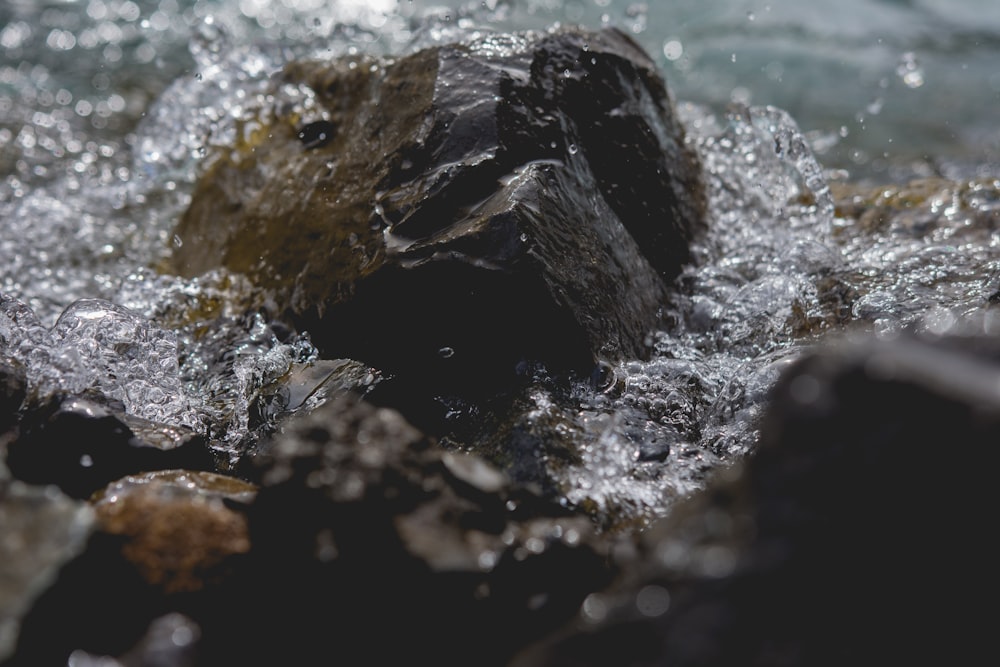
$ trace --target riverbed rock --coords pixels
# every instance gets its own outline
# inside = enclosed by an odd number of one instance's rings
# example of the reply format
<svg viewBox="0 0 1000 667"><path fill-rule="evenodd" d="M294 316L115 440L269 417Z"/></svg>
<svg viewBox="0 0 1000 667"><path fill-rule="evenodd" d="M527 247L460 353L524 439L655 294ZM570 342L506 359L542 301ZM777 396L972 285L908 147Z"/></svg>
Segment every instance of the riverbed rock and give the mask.
<svg viewBox="0 0 1000 667"><path fill-rule="evenodd" d="M445 451L392 411L344 395L306 415L295 416L255 458L261 488L247 510L252 547L243 570L247 579L230 588L239 600L216 619L199 619L206 653L231 660L242 654L264 663L308 661L312 656L329 654L346 663L359 661L383 664L407 657L439 664L500 664L519 647L565 621L593 588L611 580L602 544L588 519L540 496L532 489L512 484L501 472L474 455ZM267 630L248 635L242 630L254 622Z"/></svg>
<svg viewBox="0 0 1000 667"><path fill-rule="evenodd" d="M69 664L73 667L198 667L198 641L202 632L196 623L182 614L174 612L166 614L154 620L140 642L124 655L118 658L102 655L94 655L82 650L75 650L71 655Z"/></svg>
<svg viewBox="0 0 1000 667"><path fill-rule="evenodd" d="M576 621L559 637L522 654L512 663L520 666L603 665L871 665L949 662L972 663L992 649L990 615L980 612L1000 591L991 529L1000 459L1000 349L995 340L951 338L942 340L841 341L800 361L780 380L764 422L759 450L743 464L723 470L708 490L692 497L642 535L637 547L626 544L615 551L623 576L616 584L587 598Z"/></svg>
<svg viewBox="0 0 1000 667"><path fill-rule="evenodd" d="M216 617L228 611L226 586L250 546L242 507L253 498L256 488L242 480L200 471L167 470L126 477L99 491L83 509L89 519L87 538L65 563L21 618L16 649L6 666L63 665L74 652L83 661L87 656L124 656L122 664L144 664L136 656L155 627L147 631L163 614L183 614ZM37 513L38 531L53 531L59 524L43 513ZM54 487L47 487L50 495L62 497ZM53 556L35 557L41 564Z"/></svg>
<svg viewBox="0 0 1000 667"><path fill-rule="evenodd" d="M52 395L41 404L29 406L22 420L18 437L7 446L7 465L15 477L31 484L54 484L71 497L84 499L108 484L127 475L164 469L215 470L215 459L202 436L184 428L164 425L127 414L121 405L96 392L79 395Z"/></svg>
<svg viewBox="0 0 1000 667"><path fill-rule="evenodd" d="M270 293L328 357L357 359L383 371L404 387L396 395L488 397L516 382L524 361L541 361L553 370L589 373L598 358L645 357L668 282L688 258L688 242L701 223L704 205L698 161L687 149L664 82L651 59L624 32L563 28L546 33L486 34L394 59L355 58L290 64L278 79L275 107L246 131L238 144L212 158L179 225L170 269L191 277L221 266L247 276ZM304 91L310 105L282 99L281 89ZM422 406L407 411L409 417L425 412Z"/></svg>
<svg viewBox="0 0 1000 667"><path fill-rule="evenodd" d="M241 503L249 502L257 491L253 485L231 477L199 471L165 470L127 477L106 487L92 499L99 529L105 533L125 537L122 553L148 584L161 589L166 594L198 591L226 577L226 564L234 555L247 552L250 547L244 514L226 506L224 501L228 499Z"/></svg>

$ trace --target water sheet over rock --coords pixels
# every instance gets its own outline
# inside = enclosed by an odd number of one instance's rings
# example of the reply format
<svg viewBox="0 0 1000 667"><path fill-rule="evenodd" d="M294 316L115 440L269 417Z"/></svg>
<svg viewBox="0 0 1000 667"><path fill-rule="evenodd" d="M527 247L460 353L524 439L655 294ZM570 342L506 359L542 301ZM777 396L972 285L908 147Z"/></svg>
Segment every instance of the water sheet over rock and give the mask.
<svg viewBox="0 0 1000 667"><path fill-rule="evenodd" d="M271 293L299 327L307 329L326 356L356 358L399 378L417 378L428 394L490 394L510 380L522 361L540 361L554 369L589 372L596 358L644 357L668 281L679 271L703 212L698 162L686 148L667 90L652 61L626 34L616 30L593 32L564 28L552 32L477 36L465 42L433 47L392 61L359 57L289 64L275 83L275 105L243 129L239 142L211 158L177 231L171 269L191 277L221 266L246 275Z"/></svg>

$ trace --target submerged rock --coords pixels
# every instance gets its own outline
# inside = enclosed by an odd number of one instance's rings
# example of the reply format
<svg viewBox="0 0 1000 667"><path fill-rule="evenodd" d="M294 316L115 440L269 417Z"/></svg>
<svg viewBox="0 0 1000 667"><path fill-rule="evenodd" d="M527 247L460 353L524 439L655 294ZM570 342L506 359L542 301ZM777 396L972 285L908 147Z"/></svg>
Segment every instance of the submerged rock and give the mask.
<svg viewBox="0 0 1000 667"><path fill-rule="evenodd" d="M707 490L690 498L640 537L638 548L616 550L623 576L614 586L586 598L576 623L558 637L519 656L516 665L812 665L973 662L991 650L990 618L979 611L1000 592L993 562L991 523L996 503L993 491L1000 457L995 444L1000 432L1000 348L993 340L956 338L930 342L904 339L834 344L797 362L779 381L764 423L759 451L743 464L724 470Z"/></svg>
<svg viewBox="0 0 1000 667"><path fill-rule="evenodd" d="M276 104L271 116L247 127L240 144L211 161L178 228L171 269L191 277L221 266L246 275L274 295L327 356L353 358L375 366L406 386L397 395L488 397L512 384L523 361L540 361L553 370L589 373L596 358L642 357L665 295L664 281L678 274L704 210L698 163L684 145L683 132L656 66L628 36L616 30L593 32L565 28L553 32L482 36L383 62L360 57L288 65L279 85L307 92L311 107Z"/></svg>

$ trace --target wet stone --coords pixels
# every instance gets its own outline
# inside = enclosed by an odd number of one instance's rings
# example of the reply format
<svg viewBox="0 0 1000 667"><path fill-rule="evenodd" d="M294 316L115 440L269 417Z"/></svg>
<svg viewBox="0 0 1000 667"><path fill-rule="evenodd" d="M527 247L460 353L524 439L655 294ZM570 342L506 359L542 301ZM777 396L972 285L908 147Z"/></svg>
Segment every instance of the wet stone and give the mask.
<svg viewBox="0 0 1000 667"><path fill-rule="evenodd" d="M993 338L952 336L944 338L836 341L796 362L779 380L764 421L759 449L743 463L720 470L707 490L691 496L632 543L614 551L622 577L611 586L586 599L574 624L518 657L517 665L581 665L860 664L972 662L990 649L990 619L979 610L1000 591L993 560L991 524L996 504L994 491L1000 460L995 444L1000 433L1000 347Z"/></svg>
<svg viewBox="0 0 1000 667"><path fill-rule="evenodd" d="M312 410L338 395L348 392L364 395L384 379L379 371L357 361L344 359L334 359L292 364L288 372L259 391L251 409L251 424L259 424L271 429L282 420L300 410Z"/></svg>
<svg viewBox="0 0 1000 667"><path fill-rule="evenodd" d="M249 550L246 522L242 514L226 506L226 499L242 504L251 501L256 491L255 486L230 477L205 472L168 470L127 477L110 485L94 496L93 502L99 530L127 538L122 550L125 557L140 573L145 581L169 594L196 591L223 577L226 559Z"/></svg>
<svg viewBox="0 0 1000 667"><path fill-rule="evenodd" d="M292 417L255 458L261 488L247 509L252 548L243 570L250 599L229 612L232 632L241 632L239 643L216 637L233 658L233 645L256 659L302 659L319 651L329 637L323 628L338 627L336 654L342 659L380 662L415 655L453 665L474 652L484 664L502 664L518 647L567 620L593 587L610 580L602 544L588 519L540 496L535 490L511 483L502 473L474 455L446 452L394 412L344 395L309 413ZM373 627L392 628L393 642L373 643L365 639ZM240 629L252 622L266 625L271 633L264 637L245 637Z"/></svg>
<svg viewBox="0 0 1000 667"><path fill-rule="evenodd" d="M215 461L203 437L185 428L167 426L125 414L121 406L96 393L74 396L56 395L41 405L29 407L22 421L19 436L7 447L7 464L14 477L33 484L55 484L71 497L86 498L116 479L139 472L178 468L197 470L214 470Z"/></svg>
<svg viewBox="0 0 1000 667"><path fill-rule="evenodd" d="M688 242L701 223L704 205L697 160L684 146L683 132L655 64L627 35L612 29L595 32L566 28L547 33L525 33L502 41L491 34L385 61L354 57L326 62L299 62L288 65L276 85L306 86L316 97L306 118L277 104L245 142L213 156L175 233L181 242L172 254L172 270L193 277L221 266L247 276L278 299L296 326L307 331L326 357L353 358L384 371L399 386L385 402L405 410L408 417L447 409L419 403L413 396L460 396L473 402L510 389L524 361L540 361L554 370L589 375L597 359L643 358L666 288L688 256Z"/></svg>

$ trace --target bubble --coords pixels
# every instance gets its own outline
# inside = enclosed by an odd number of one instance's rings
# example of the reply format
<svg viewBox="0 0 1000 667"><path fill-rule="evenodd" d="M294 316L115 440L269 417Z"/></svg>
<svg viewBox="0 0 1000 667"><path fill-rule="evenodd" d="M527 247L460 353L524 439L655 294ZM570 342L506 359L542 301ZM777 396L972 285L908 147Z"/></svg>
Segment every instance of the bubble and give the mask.
<svg viewBox="0 0 1000 667"><path fill-rule="evenodd" d="M655 585L647 585L640 590L637 595L635 601L636 607L642 615L649 617L657 617L663 615L669 608L671 599L668 591L661 586Z"/></svg>
<svg viewBox="0 0 1000 667"><path fill-rule="evenodd" d="M599 623L606 618L608 611L608 606L603 596L596 593L592 593L586 597L582 605L581 610L585 620L591 623Z"/></svg>
<svg viewBox="0 0 1000 667"><path fill-rule="evenodd" d="M663 48L664 57L671 61L677 61L683 54L683 46L682 42L676 39L670 39L664 43Z"/></svg>
<svg viewBox="0 0 1000 667"><path fill-rule="evenodd" d="M896 72L903 82L908 88L915 89L921 87L924 83L924 72L920 64L916 55L912 52L906 52L901 56L896 68Z"/></svg>

